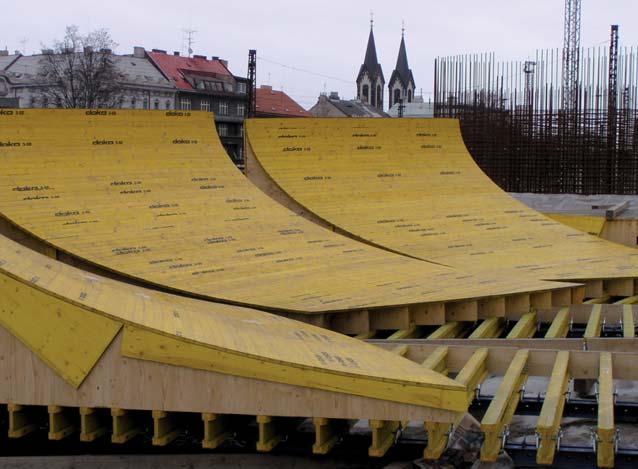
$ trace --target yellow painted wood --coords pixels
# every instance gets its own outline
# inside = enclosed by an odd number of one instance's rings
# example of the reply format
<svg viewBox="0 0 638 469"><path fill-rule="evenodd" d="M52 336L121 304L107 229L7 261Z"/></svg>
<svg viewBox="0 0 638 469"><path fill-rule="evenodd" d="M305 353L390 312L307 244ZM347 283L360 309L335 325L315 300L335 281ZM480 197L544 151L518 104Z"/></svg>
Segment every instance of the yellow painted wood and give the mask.
<svg viewBox="0 0 638 469"><path fill-rule="evenodd" d="M127 325L123 353L139 358L252 378L316 388L364 395L370 392L376 397L386 396L391 401L433 406L453 410L465 410L463 387L448 378L401 357L355 339L327 330L260 311L184 298L124 284L81 271L49 259L0 236L0 285L12 285L0 299L0 310L8 315L15 305L33 306L43 325L51 315L55 317L48 332L31 327L51 340L46 345L59 342L58 333L69 344L99 341L101 336L98 319ZM64 356L71 364L83 357ZM29 303L30 298L41 298L43 302ZM84 327L84 319L90 322L91 328Z"/></svg>
<svg viewBox="0 0 638 469"><path fill-rule="evenodd" d="M39 422L36 421L33 414L34 412L31 407L12 403L8 403L7 407L9 419L8 432L8 438L20 438L33 432L39 428Z"/></svg>
<svg viewBox="0 0 638 469"><path fill-rule="evenodd" d="M304 386L310 383L315 388L407 403L412 403L456 411L466 410L468 405L464 402L465 388L454 381L402 358L399 353L384 352L377 360L387 357L386 366L390 361L400 367L413 366L422 374L414 378L424 380L438 379L439 384L426 386L408 381L396 381L385 376L373 377L371 369L368 375L362 375L354 365L375 360L372 355L382 351L370 345L355 340L356 344L367 345L360 355L356 354L357 346L343 352L337 356L334 344L322 340L329 348L318 347L316 353L325 363L319 368L320 358L315 366L295 364L294 366L273 360L268 362L263 355L240 354L187 342L142 329L125 326L122 347L122 355L134 358L215 371L227 374ZM302 349L313 345L301 342L292 348L291 353L296 354ZM273 343L276 332L272 331Z"/></svg>
<svg viewBox="0 0 638 469"><path fill-rule="evenodd" d="M623 337L627 338L631 338L635 337L635 324L633 310L631 305L623 305Z"/></svg>
<svg viewBox="0 0 638 469"><path fill-rule="evenodd" d="M229 417L227 416L211 413L203 413L202 418L204 425L204 436L202 442L202 447L206 449L214 449L218 447L229 438L232 432L229 427Z"/></svg>
<svg viewBox="0 0 638 469"><path fill-rule="evenodd" d="M258 440L256 446L257 451L262 452L269 452L273 449L284 439L285 435L280 428L280 424L279 419L268 416L259 415L261 416L257 416L258 432Z"/></svg>
<svg viewBox="0 0 638 469"><path fill-rule="evenodd" d="M45 362L77 389L121 328L122 323L86 310L41 291L29 285L5 275L0 275L0 324L17 337ZM32 285L39 283L38 274L34 271L29 279ZM42 267L52 264L45 262Z"/></svg>
<svg viewBox="0 0 638 469"><path fill-rule="evenodd" d="M498 338L501 334L504 328L504 324L505 322L503 318L496 317L492 317L482 321L482 323L470 334L469 339L481 339Z"/></svg>
<svg viewBox="0 0 638 469"><path fill-rule="evenodd" d="M556 288L556 283L519 280L514 276L474 274L393 254L327 231L284 208L250 183L234 166L219 141L210 113L196 112L109 110L106 115L88 115L86 110L29 109L17 114L0 116L0 141L19 142L19 146L0 146L0 215L61 251L131 278L201 297L274 310L315 313L433 303Z"/></svg>
<svg viewBox="0 0 638 469"><path fill-rule="evenodd" d="M99 409L84 407L80 407L80 441L85 442L92 442L109 432L108 411L107 409Z"/></svg>
<svg viewBox="0 0 638 469"><path fill-rule="evenodd" d="M539 417L536 426L536 431L539 436L539 445L537 451L536 460L537 464L544 465L552 465L557 447L557 441L566 398L566 394L569 383L568 369L569 361L569 351L561 351L556 353L556 358Z"/></svg>
<svg viewBox="0 0 638 469"><path fill-rule="evenodd" d="M597 433L597 467L610 468L614 467L615 453L615 441L616 433L614 421L614 396L612 356L610 352L601 352L600 357L598 387L598 410Z"/></svg>
<svg viewBox="0 0 638 469"><path fill-rule="evenodd" d="M478 386L487 376L487 361L489 354L488 348L480 348L473 352L470 358L456 376L455 381L456 381L466 387L466 394L465 398L468 405L471 403L475 396L475 392Z"/></svg>
<svg viewBox="0 0 638 469"><path fill-rule="evenodd" d="M608 303L611 297L608 295L604 295L604 296L596 298L594 298L584 301L583 304L601 304Z"/></svg>
<svg viewBox="0 0 638 469"><path fill-rule="evenodd" d="M485 438L483 445L481 446L480 459L485 462L492 462L496 460L501 449L502 441L502 434L506 426L510 423L520 399L520 390L527 378L526 367L529 350L518 350L499 386L498 389L481 422L481 430L484 434Z"/></svg>
<svg viewBox="0 0 638 469"><path fill-rule="evenodd" d="M602 216L593 216L569 214L553 213L545 213L545 215L551 219L575 229L589 234L593 236L600 236L605 226L606 219Z"/></svg>
<svg viewBox="0 0 638 469"><path fill-rule="evenodd" d="M624 298L615 302L614 304L631 305L638 304L638 296L632 296L630 297Z"/></svg>
<svg viewBox="0 0 638 469"><path fill-rule="evenodd" d="M498 273L501 281L525 282L528 278L571 280L638 277L638 253L630 248L611 243L566 226L531 209L506 194L482 172L465 147L457 119L249 119L246 124L248 176L262 168L273 183L304 210L358 239L418 258L473 271ZM289 147L297 147L299 151L289 151Z"/></svg>
<svg viewBox="0 0 638 469"><path fill-rule="evenodd" d="M68 409L60 406L48 405L49 423L48 439L57 441L65 438L77 430L75 422L71 415L72 412L77 412L77 409Z"/></svg>
<svg viewBox="0 0 638 469"><path fill-rule="evenodd" d="M545 336L546 339L559 338L563 338L567 336L569 329L570 315L568 307L564 307L559 310L552 322L548 331Z"/></svg>
<svg viewBox="0 0 638 469"><path fill-rule="evenodd" d="M388 340L396 340L412 338L419 338L422 333L422 329L417 326L413 326L408 329L397 330L397 331L388 336Z"/></svg>
<svg viewBox="0 0 638 469"><path fill-rule="evenodd" d="M136 421L134 416L131 411L117 408L111 408L112 428L111 442L117 444L121 444L125 443L141 433L142 429Z"/></svg>
<svg viewBox="0 0 638 469"><path fill-rule="evenodd" d="M525 314L518 320L516 324L508 334L505 339L518 339L529 338L533 337L537 329L537 316L535 312L530 312Z"/></svg>
<svg viewBox="0 0 638 469"><path fill-rule="evenodd" d="M180 430L175 421L175 416L168 412L155 410L152 411L153 425L153 431L152 444L155 446L166 446L177 438L180 434Z"/></svg>
<svg viewBox="0 0 638 469"><path fill-rule="evenodd" d="M313 423L315 430L315 442L312 448L313 454L324 455L329 453L339 441L342 435L347 432L348 426L347 421L334 419L318 418L313 418Z"/></svg>
<svg viewBox="0 0 638 469"><path fill-rule="evenodd" d="M426 338L431 340L435 339L456 338L462 335L462 334L465 329L465 324L461 322L449 322L439 327Z"/></svg>
<svg viewBox="0 0 638 469"><path fill-rule="evenodd" d="M600 337L601 330L602 324L602 305L593 305L587 324L586 329L584 334L584 338L589 338Z"/></svg>
<svg viewBox="0 0 638 469"><path fill-rule="evenodd" d="M446 361L448 347L437 347L422 363L422 365L424 368L432 370L447 376L448 372Z"/></svg>
<svg viewBox="0 0 638 469"><path fill-rule="evenodd" d="M369 420L369 424L372 435L372 443L368 450L368 455L371 457L383 457L392 446L395 440L395 436L401 425L401 422L395 421Z"/></svg>

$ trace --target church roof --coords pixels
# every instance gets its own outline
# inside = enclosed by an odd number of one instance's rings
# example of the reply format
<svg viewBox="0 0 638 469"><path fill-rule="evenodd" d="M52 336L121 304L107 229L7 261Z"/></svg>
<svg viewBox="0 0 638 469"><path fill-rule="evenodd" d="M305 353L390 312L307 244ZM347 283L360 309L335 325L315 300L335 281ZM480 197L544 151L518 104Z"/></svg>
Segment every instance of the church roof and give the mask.
<svg viewBox="0 0 638 469"><path fill-rule="evenodd" d="M372 25L370 31L364 62L361 66L358 76L357 81L359 81L364 72L368 71L367 72L370 77L373 78L378 75L380 76L382 81L385 82L381 65L378 62L375 42Z"/></svg>
<svg viewBox="0 0 638 469"><path fill-rule="evenodd" d="M402 33L402 36L396 66L391 78L390 83L394 81L395 78L399 78L403 84L406 88L411 81L414 86L414 80L411 69L409 68L406 47L404 37Z"/></svg>

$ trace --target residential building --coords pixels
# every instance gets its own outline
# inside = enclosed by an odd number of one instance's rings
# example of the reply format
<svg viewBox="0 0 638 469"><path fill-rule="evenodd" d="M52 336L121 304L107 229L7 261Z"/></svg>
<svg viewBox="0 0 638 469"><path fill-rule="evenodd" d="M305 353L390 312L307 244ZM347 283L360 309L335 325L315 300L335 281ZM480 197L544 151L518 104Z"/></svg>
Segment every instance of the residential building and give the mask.
<svg viewBox="0 0 638 469"><path fill-rule="evenodd" d="M385 80L383 74L382 68L378 61L373 31L373 23L371 20L368 42L364 62L361 66L356 80L357 88L357 99L363 103L372 106L383 112L384 105L383 94L384 96Z"/></svg>
<svg viewBox="0 0 638 469"><path fill-rule="evenodd" d="M404 33L403 29L400 46L396 66L391 76L389 83L389 107L391 108L401 100L404 104L412 103L415 89L415 81L411 69L409 68Z"/></svg>
<svg viewBox="0 0 638 469"><path fill-rule="evenodd" d="M318 101L309 111L313 117L389 117L389 115L376 107L359 100L341 100L337 92L331 92L329 96L323 93L319 97Z"/></svg>
<svg viewBox="0 0 638 469"><path fill-rule="evenodd" d="M279 91L273 90L271 86L261 85L256 91L256 108L255 117L312 117L311 113L307 111L283 91Z"/></svg>
<svg viewBox="0 0 638 469"><path fill-rule="evenodd" d="M215 56L209 59L202 55L195 55L191 57L181 56L178 51L168 55L166 51L154 49L146 54L150 60L175 87L175 108L181 110L200 110L213 112L215 116L215 121L220 139L233 161L239 166L243 166L243 121L249 110L248 96L247 91L249 85L247 78L234 76L228 68L228 62Z"/></svg>

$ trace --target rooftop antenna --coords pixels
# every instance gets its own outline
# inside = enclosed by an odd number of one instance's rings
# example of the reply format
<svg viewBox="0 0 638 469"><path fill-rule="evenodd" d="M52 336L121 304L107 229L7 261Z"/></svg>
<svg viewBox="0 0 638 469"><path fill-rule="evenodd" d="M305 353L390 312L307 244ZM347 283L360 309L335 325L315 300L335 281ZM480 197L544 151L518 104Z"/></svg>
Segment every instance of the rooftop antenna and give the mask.
<svg viewBox="0 0 638 469"><path fill-rule="evenodd" d="M405 20L402 20L402 30L401 28L402 34L402 38L404 37L405 29Z"/></svg>
<svg viewBox="0 0 638 469"><path fill-rule="evenodd" d="M26 45L28 41L28 38L25 37L20 40L21 47L22 46L21 50L23 55L26 55Z"/></svg>
<svg viewBox="0 0 638 469"><path fill-rule="evenodd" d="M195 42L194 37L194 36L197 31L192 29L190 27L188 28L183 29L184 37L184 41L186 42L187 48L188 57L190 58L193 52L193 46Z"/></svg>
<svg viewBox="0 0 638 469"><path fill-rule="evenodd" d="M370 10L370 28L373 29L374 18L374 14L373 10Z"/></svg>

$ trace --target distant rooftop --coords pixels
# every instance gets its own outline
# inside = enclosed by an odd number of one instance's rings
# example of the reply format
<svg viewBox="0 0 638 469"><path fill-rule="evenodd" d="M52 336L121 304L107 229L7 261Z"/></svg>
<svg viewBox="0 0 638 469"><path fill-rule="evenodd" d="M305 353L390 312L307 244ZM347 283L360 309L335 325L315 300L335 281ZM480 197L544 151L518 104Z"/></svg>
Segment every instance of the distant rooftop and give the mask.
<svg viewBox="0 0 638 469"><path fill-rule="evenodd" d="M273 90L271 86L263 85L256 90L256 111L257 115L265 115L285 117L311 117L311 114L302 107L283 91Z"/></svg>

